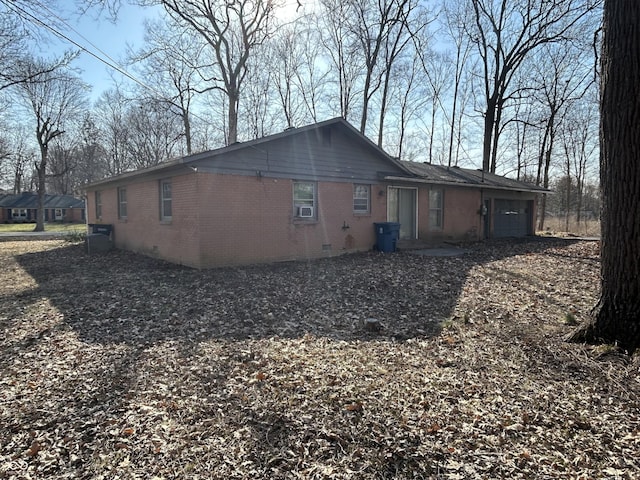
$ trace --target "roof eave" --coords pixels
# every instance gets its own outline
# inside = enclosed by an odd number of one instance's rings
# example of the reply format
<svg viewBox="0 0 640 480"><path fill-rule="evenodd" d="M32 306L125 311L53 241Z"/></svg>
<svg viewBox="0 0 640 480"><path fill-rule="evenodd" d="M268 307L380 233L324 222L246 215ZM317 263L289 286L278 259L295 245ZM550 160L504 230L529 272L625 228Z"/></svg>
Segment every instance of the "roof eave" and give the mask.
<svg viewBox="0 0 640 480"><path fill-rule="evenodd" d="M84 190L89 190L130 179L135 177L177 169L183 169L187 172L191 171L191 172L195 171L194 169L185 163L185 158L179 158L179 159L163 163L150 167L138 170L127 172L91 183L84 186Z"/></svg>
<svg viewBox="0 0 640 480"><path fill-rule="evenodd" d="M535 193L552 193L552 191L547 189L543 189L539 187L529 188L525 186L521 187L498 186L494 185L473 183L467 183L447 181L417 177L384 176L384 180L389 181L400 181L423 184L429 184L460 187L463 188L475 188L496 190L513 191Z"/></svg>

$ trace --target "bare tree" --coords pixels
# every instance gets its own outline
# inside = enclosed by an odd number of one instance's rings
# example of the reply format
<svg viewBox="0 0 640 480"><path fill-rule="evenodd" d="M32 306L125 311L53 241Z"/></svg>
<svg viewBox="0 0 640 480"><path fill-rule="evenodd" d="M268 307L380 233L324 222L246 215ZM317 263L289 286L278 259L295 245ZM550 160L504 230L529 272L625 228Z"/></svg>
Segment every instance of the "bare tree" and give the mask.
<svg viewBox="0 0 640 480"><path fill-rule="evenodd" d="M47 179L47 191L57 194L68 195L75 194L74 190L73 173L79 161L79 152L77 146L70 142L59 142L61 137L57 137L51 144L49 148L49 165Z"/></svg>
<svg viewBox="0 0 640 480"><path fill-rule="evenodd" d="M119 88L115 88L102 93L94 108L95 115L98 119L97 127L100 134L100 142L105 150L105 173L109 176L118 175L134 167L133 166L128 146L130 132L127 124L128 100Z"/></svg>
<svg viewBox="0 0 640 480"><path fill-rule="evenodd" d="M0 91L25 82L35 82L39 76L49 74L68 65L75 53L64 54L55 61L50 61L39 66L44 70L36 70L28 53L34 44L48 41L49 28L53 25L59 28L65 23L56 14L50 15L46 22L42 22L34 13L44 10L53 13L48 7L56 8L56 1L52 0L46 5L38 0L13 0L0 2ZM82 0L76 1L80 6L84 6ZM101 0L118 2L121 0Z"/></svg>
<svg viewBox="0 0 640 480"><path fill-rule="evenodd" d="M69 119L80 115L86 104L86 86L81 81L62 66L60 60L49 62L37 59L31 59L25 62L22 75L25 80L17 85L36 124L35 133L40 152L40 158L34 166L37 173L38 211L35 231L44 231L44 205L49 154L49 148L53 140L65 133L65 124ZM48 72L35 75L35 72ZM52 65L57 66L52 71ZM70 61L74 57L68 57Z"/></svg>
<svg viewBox="0 0 640 480"><path fill-rule="evenodd" d="M470 16L466 23L467 32L476 47L479 60L484 104L483 169L495 173L496 159L505 105L512 93L511 88L514 77L532 53L542 45L562 42L572 35L572 31L581 20L596 10L600 2L596 0L587 2L583 0L530 0L526 2L503 0L469 0L471 5Z"/></svg>
<svg viewBox="0 0 640 480"><path fill-rule="evenodd" d="M307 23L298 38L298 44L301 49L301 68L295 72L295 82L299 93L305 106L306 114L304 118L308 118L312 122L318 122L322 113L320 104L320 100L324 97L327 86L330 69L326 64L321 57L322 42L320 40L321 36L319 32ZM304 17L305 22L309 22L310 17ZM298 23L303 20L298 20Z"/></svg>
<svg viewBox="0 0 640 480"><path fill-rule="evenodd" d="M240 109L243 120L239 132L243 133L245 137L250 139L259 138L271 134L276 129L278 125L282 128L284 126L279 113L275 75L270 70L264 68L264 64L275 65L267 56L261 56L264 51L255 54L253 59L249 62L243 99L243 104Z"/></svg>
<svg viewBox="0 0 640 480"><path fill-rule="evenodd" d="M592 110L589 105L578 105L561 126L560 138L564 160L563 165L563 175L569 179L565 193L567 207L573 202L575 207L575 221L578 228L583 217L585 189L589 167L597 150L598 144L593 140L598 137L594 132L592 119L598 117ZM570 232L571 210L567 208L565 212L565 230ZM575 192L571 191L575 185Z"/></svg>
<svg viewBox="0 0 640 480"><path fill-rule="evenodd" d="M8 3L2 2L0 5L0 91L15 85L24 80L25 70L20 67L24 53L27 49L27 41L29 34L20 15L22 10L21 2L15 2ZM37 75L42 72L31 72L30 75Z"/></svg>
<svg viewBox="0 0 640 480"><path fill-rule="evenodd" d="M279 104L285 117L286 127L293 127L303 122L308 112L316 111L315 98L316 93L312 83L315 72L315 68L308 69L310 76L309 80L305 79L305 61L315 63L313 55L317 48L309 34L308 25L297 21L279 28L272 40L271 45L271 59L277 67L273 69L273 82L277 95ZM304 54L307 50L310 54Z"/></svg>
<svg viewBox="0 0 640 480"><path fill-rule="evenodd" d="M410 37L407 33L408 28L409 16L417 4L416 0L380 0L376 2L352 2L354 17L345 19L350 22L350 28L358 42L364 65L364 77L362 91L362 109L360 127L360 131L364 134L366 130L371 99L379 91L387 72L389 76L394 61L402 50L410 41Z"/></svg>
<svg viewBox="0 0 640 480"><path fill-rule="evenodd" d="M125 126L128 131L126 145L128 156L132 161L133 167L138 168L144 168L156 165L179 154L178 147L182 134L178 118L172 114L166 103L162 101L151 101L147 99L131 102L126 113Z"/></svg>
<svg viewBox="0 0 640 480"><path fill-rule="evenodd" d="M81 122L66 131L64 136L60 136L53 140L50 147L47 191L58 194L73 195L81 196L83 187L88 183L99 180L106 177L106 162L104 151L98 143L99 133L91 115L87 112L83 116Z"/></svg>
<svg viewBox="0 0 640 480"><path fill-rule="evenodd" d="M576 222L579 227L582 218L583 203L588 172L596 154L598 146L597 141L596 124L597 115L595 102L592 102L590 97L572 107L566 120L562 126L560 134L565 160L565 174L575 177L576 193Z"/></svg>
<svg viewBox="0 0 640 480"><path fill-rule="evenodd" d="M3 137L2 148L2 159L3 173L5 176L5 183L10 186L14 194L21 193L26 187L31 165L33 165L35 160L35 152L29 143L28 138L29 134L23 126L19 126L10 131L8 129Z"/></svg>
<svg viewBox="0 0 640 480"><path fill-rule="evenodd" d="M11 155L10 149L8 144L8 140L6 134L0 130L0 181L3 185L6 181L7 173L8 168L7 168ZM4 130L2 124L0 124L0 129Z"/></svg>
<svg viewBox="0 0 640 480"><path fill-rule="evenodd" d="M459 12L460 2L456 2L453 6L445 1L444 5L446 22L445 21L446 36L450 38L454 47L453 56L454 60L451 62L454 66L453 71L453 91L451 97L451 103L449 137L448 166L457 165L459 153L461 132L460 131L462 119L464 112L464 103L462 102L464 85L463 80L467 67L467 63L470 55L471 43L464 30L464 13ZM454 153L454 141L457 146L455 156ZM456 136L456 128L458 132Z"/></svg>
<svg viewBox="0 0 640 480"><path fill-rule="evenodd" d="M451 82L451 71L443 55L433 53L423 65L427 88L428 96L430 103L430 113L428 127L428 162L433 164L434 158L434 150L435 134L438 123L436 120L437 115L443 100L443 94L447 85Z"/></svg>
<svg viewBox="0 0 640 480"><path fill-rule="evenodd" d="M420 54L422 50L416 39L422 39L427 31L427 27L431 23L430 12L425 8L420 8L420 3L411 1L402 4L402 8L398 12L398 21L392 24L389 33L384 40L383 63L381 70L381 90L379 105L378 136L378 146L383 147L384 142L385 122L391 97L389 93L395 80L395 68L398 62L402 61L402 56L413 55L414 66L416 58L416 48L420 48ZM407 52L413 40L414 49L411 53ZM406 93L413 91L410 85ZM400 135L404 137L404 132Z"/></svg>
<svg viewBox="0 0 640 480"><path fill-rule="evenodd" d="M83 117L80 129L79 152L80 159L75 176L77 185L83 185L103 179L107 176L107 167L106 152L104 147L100 141L100 131L98 127L97 122L93 114L88 113Z"/></svg>
<svg viewBox="0 0 640 480"><path fill-rule="evenodd" d="M169 110L179 117L182 123L186 154L193 154L192 137L192 107L196 94L204 92L206 88L202 83L202 75L206 69L201 60L204 41L200 42L185 30L169 26L158 20L145 22L145 47L132 55L131 61L140 65L139 70L145 80L145 84L152 86L153 90L141 90L140 94L149 98L151 102L159 100L166 102Z"/></svg>
<svg viewBox="0 0 640 480"><path fill-rule="evenodd" d="M601 250L601 292L599 301L593 312L593 320L575 332L571 338L576 341L615 344L631 352L640 347L640 243L640 202L638 195L640 188L640 151L638 141L640 137L640 22L640 3L634 0L604 0L603 42L601 59L600 136L600 173L602 210L601 227L602 231Z"/></svg>
<svg viewBox="0 0 640 480"><path fill-rule="evenodd" d="M427 96L423 94L423 89L420 81L422 78L422 66L418 55L414 54L412 58L401 62L397 62L393 70L393 76L395 80L391 92L391 96L395 98L393 102L396 106L397 113L394 122L389 122L397 125L397 147L396 152L397 157L404 160L406 151L405 146L409 125L415 117L420 115L425 107L426 102L428 101ZM381 111L381 122L379 127L382 131L384 125ZM380 135L378 145L382 147ZM395 109L387 109L387 114Z"/></svg>
<svg viewBox="0 0 640 480"><path fill-rule="evenodd" d="M20 28L14 17L0 10L0 90L7 88L17 82L16 76L15 65L21 54L24 38L20 33Z"/></svg>
<svg viewBox="0 0 640 480"><path fill-rule="evenodd" d="M322 33L320 38L327 56L327 61L332 69L332 79L337 83L337 96L339 100L338 112L341 117L348 120L351 114L357 91L359 78L362 74L364 67L358 55L358 45L351 28L351 19L357 15L354 9L354 2L345 2L341 0L320 0L321 10L319 14L317 29Z"/></svg>
<svg viewBox="0 0 640 480"><path fill-rule="evenodd" d="M557 44L547 44L542 46L536 59L532 66L534 78L539 79L540 87L534 94L543 110L542 124L541 129L543 133L540 146L536 184L548 189L551 164L554 150L559 130L570 106L583 97L592 84L592 74L589 63L585 63L583 52L572 48L570 44L561 45ZM546 206L546 193L541 198L538 230L543 230Z"/></svg>
<svg viewBox="0 0 640 480"><path fill-rule="evenodd" d="M227 110L228 132L226 140L227 144L235 143L238 138L238 108L244 81L247 73L247 63L255 48L263 43L270 35L270 23L274 2L270 0L163 0L159 2L174 20L190 27L211 47L214 64L219 76L213 79L215 87L223 91L227 98Z"/></svg>

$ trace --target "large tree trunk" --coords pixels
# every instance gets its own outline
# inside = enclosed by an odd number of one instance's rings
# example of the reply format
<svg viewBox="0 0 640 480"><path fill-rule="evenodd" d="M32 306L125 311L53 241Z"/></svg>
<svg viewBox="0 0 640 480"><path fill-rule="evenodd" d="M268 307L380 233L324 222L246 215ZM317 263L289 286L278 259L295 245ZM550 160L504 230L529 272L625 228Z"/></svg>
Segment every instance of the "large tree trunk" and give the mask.
<svg viewBox="0 0 640 480"><path fill-rule="evenodd" d="M484 122L483 145L483 165L482 169L489 172L491 163L492 141L495 118L496 102L491 99L488 103L485 115Z"/></svg>
<svg viewBox="0 0 640 480"><path fill-rule="evenodd" d="M228 109L228 134L227 145L232 145L238 141L238 112L239 94L230 92L229 90L228 95L229 102Z"/></svg>
<svg viewBox="0 0 640 480"><path fill-rule="evenodd" d="M43 140L46 130L47 123L46 121L43 130L38 129L38 139L40 146L41 158L40 162L36 162L35 167L37 175L37 184L38 206L36 217L36 225L33 231L36 232L44 232L45 214L44 210L46 190L46 175L48 155L48 144L46 140Z"/></svg>
<svg viewBox="0 0 640 480"><path fill-rule="evenodd" d="M546 189L549 188L550 163L551 163L553 147L553 133L551 133L549 139L548 144L549 142L548 148L545 155L542 186ZM541 213L539 219L538 230L543 231L544 229L544 224L546 216L546 209L547 195L543 193L542 198ZM569 208L567 204L567 209Z"/></svg>
<svg viewBox="0 0 640 480"><path fill-rule="evenodd" d="M45 206L46 184L46 173L44 168L39 168L37 174L38 172L38 185L37 189L38 201L38 208L36 218L36 225L34 229L35 232L43 232L45 228L44 229L45 217Z"/></svg>
<svg viewBox="0 0 640 480"><path fill-rule="evenodd" d="M184 109L182 113L182 117L185 134L186 147L186 151L187 155L192 155L192 147L191 128L190 119L188 110Z"/></svg>
<svg viewBox="0 0 640 480"><path fill-rule="evenodd" d="M601 145L600 168L602 198L601 297L593 313L594 318L591 323L574 333L570 339L592 343L614 343L631 352L640 346L640 3L636 0L606 0L604 6L604 30L602 60L601 122L600 127Z"/></svg>

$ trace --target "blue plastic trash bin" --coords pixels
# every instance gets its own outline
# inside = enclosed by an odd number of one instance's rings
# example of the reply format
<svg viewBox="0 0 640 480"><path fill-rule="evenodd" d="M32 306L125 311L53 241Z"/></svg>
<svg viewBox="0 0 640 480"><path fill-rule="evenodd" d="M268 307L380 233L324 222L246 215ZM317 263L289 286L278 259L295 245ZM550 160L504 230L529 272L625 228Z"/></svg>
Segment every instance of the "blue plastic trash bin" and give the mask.
<svg viewBox="0 0 640 480"><path fill-rule="evenodd" d="M376 234L376 250L387 253L396 251L396 244L399 237L400 224L396 222L376 222L374 226Z"/></svg>

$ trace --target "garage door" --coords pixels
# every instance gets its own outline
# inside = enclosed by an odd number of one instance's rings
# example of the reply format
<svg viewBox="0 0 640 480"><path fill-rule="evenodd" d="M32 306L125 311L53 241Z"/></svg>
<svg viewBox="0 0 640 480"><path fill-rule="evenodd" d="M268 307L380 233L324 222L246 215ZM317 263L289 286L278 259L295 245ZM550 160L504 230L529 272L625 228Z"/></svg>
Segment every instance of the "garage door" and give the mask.
<svg viewBox="0 0 640 480"><path fill-rule="evenodd" d="M532 201L516 200L496 199L494 203L495 210L494 219L494 237L522 237L532 234L531 228L532 214Z"/></svg>

